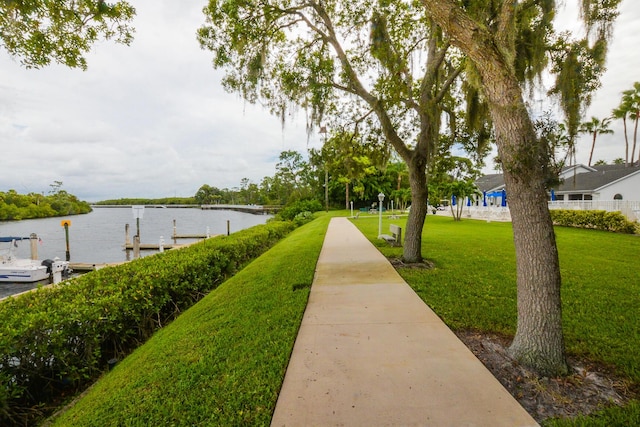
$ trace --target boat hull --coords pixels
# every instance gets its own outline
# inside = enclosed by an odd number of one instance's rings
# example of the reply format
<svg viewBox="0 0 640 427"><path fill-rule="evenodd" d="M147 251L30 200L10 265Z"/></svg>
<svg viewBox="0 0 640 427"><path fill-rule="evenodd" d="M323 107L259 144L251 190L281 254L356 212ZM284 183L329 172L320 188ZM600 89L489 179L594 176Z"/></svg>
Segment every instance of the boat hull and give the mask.
<svg viewBox="0 0 640 427"><path fill-rule="evenodd" d="M49 279L50 275L46 266L20 267L12 267L0 266L0 282L35 282Z"/></svg>
<svg viewBox="0 0 640 427"><path fill-rule="evenodd" d="M70 271L68 262L59 260L46 260L41 262L36 260L13 259L9 262L4 262L0 263L0 282L25 283L49 280L55 283L60 282L64 277L68 277Z"/></svg>
<svg viewBox="0 0 640 427"><path fill-rule="evenodd" d="M25 259L16 257L14 251L17 246L16 242L20 240L31 240L32 246L36 240L36 235L32 234L29 238L23 237L0 237L0 242L10 243L9 248L0 252L0 282L22 283L43 281L48 279L54 283L59 283L64 277L68 277L71 272L68 261L62 261L57 258L40 261L36 259ZM32 249L32 257L35 258L33 248Z"/></svg>

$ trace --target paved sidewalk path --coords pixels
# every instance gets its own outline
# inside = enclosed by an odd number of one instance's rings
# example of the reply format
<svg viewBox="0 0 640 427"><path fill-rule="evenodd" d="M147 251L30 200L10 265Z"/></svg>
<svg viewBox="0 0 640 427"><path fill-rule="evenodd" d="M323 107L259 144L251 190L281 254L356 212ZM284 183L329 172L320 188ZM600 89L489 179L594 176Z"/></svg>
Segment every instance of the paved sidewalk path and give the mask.
<svg viewBox="0 0 640 427"><path fill-rule="evenodd" d="M467 348L413 291L374 246L345 218L331 219L320 256L308 303L272 420L272 426L484 426L497 427L538 426L529 415Z"/></svg>

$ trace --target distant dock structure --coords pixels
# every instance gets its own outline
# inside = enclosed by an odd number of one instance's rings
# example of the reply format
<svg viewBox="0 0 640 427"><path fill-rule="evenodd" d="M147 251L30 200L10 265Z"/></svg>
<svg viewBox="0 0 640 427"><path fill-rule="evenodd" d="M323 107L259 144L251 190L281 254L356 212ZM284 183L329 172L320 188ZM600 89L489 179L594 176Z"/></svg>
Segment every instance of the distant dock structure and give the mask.
<svg viewBox="0 0 640 427"><path fill-rule="evenodd" d="M196 204L158 205L152 204L154 205L144 205L145 208L198 208L204 210L228 210L246 213L267 215L268 214L275 214L283 207L279 205L246 205L224 204L210 204L198 205ZM92 205L93 208L131 208L133 205Z"/></svg>
<svg viewBox="0 0 640 427"><path fill-rule="evenodd" d="M208 205L201 205L200 208L204 210L229 210L247 213L258 214L275 214L283 207L278 205L242 205L220 204L210 204Z"/></svg>
<svg viewBox="0 0 640 427"><path fill-rule="evenodd" d="M208 226L205 234L178 234L177 231L176 221L174 218L173 223L173 233L171 237L174 243L173 244L165 243L163 236L160 236L159 241L156 245L155 243L149 244L140 242L140 236L136 234L133 237L133 241L130 237L130 228L129 224L125 224L125 243L123 247L127 253L127 260L129 260L129 251L133 250L135 259L139 257L139 252L145 250L161 251L187 246L197 242L178 244L178 239L195 239L199 241L216 236L211 234ZM229 223L227 226L229 230Z"/></svg>

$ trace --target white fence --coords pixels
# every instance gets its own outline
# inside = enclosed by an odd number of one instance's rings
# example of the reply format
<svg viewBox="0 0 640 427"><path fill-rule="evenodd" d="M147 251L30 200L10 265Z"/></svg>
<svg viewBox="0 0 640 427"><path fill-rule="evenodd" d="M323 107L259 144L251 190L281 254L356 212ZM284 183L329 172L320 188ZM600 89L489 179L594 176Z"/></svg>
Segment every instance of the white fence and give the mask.
<svg viewBox="0 0 640 427"><path fill-rule="evenodd" d="M593 210L617 211L620 212L632 221L640 221L640 201L619 201L557 201L549 202L549 209ZM488 221L510 221L511 219L508 207L492 206L465 206L462 213L463 217L478 219L484 219ZM448 207L446 211L439 211L439 214L451 215L451 211Z"/></svg>
<svg viewBox="0 0 640 427"><path fill-rule="evenodd" d="M585 210L595 210L616 211L620 212L632 221L640 220L640 201L609 200L605 201L594 200L592 201L555 201L549 202L549 209L562 209Z"/></svg>
<svg viewBox="0 0 640 427"><path fill-rule="evenodd" d="M484 219L488 221L511 221L510 211L509 211L508 207L494 206L465 206L462 213L463 217L478 219Z"/></svg>

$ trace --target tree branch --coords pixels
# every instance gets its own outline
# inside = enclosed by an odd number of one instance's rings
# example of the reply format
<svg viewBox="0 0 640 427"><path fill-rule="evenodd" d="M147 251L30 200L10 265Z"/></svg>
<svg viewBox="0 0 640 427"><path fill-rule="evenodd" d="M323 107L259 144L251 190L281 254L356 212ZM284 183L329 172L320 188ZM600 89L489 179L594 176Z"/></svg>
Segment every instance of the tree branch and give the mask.
<svg viewBox="0 0 640 427"><path fill-rule="evenodd" d="M338 40L331 20L323 6L316 1L309 2L322 21L327 30L327 41L334 49L349 83L351 87L346 92L355 94L364 100L376 113L381 124L384 133L388 140L401 157L408 160L411 156L411 150L407 147L399 136L390 118L385 109L381 100L366 90L352 66L347 55ZM309 22L310 27L315 30L318 27Z"/></svg>
<svg viewBox="0 0 640 427"><path fill-rule="evenodd" d="M496 38L503 53L513 51L515 40L515 32L513 26L516 0L503 0L503 2L499 12Z"/></svg>
<svg viewBox="0 0 640 427"><path fill-rule="evenodd" d="M440 103L443 99L450 87L458 76L460 75L463 70L463 66L460 65L450 74L448 78L443 84L439 92L435 97L436 102Z"/></svg>

